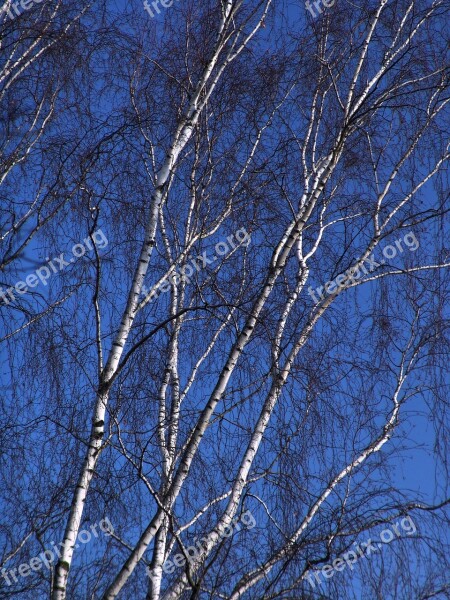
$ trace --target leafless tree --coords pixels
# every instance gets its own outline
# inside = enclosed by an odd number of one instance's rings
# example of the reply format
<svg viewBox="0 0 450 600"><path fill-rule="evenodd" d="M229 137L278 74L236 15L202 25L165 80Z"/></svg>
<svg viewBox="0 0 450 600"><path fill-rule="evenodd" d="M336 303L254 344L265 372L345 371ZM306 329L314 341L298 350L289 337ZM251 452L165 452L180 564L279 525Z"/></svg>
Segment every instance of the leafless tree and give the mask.
<svg viewBox="0 0 450 600"><path fill-rule="evenodd" d="M46 300L53 310L19 333L11 371L27 366L7 416L15 425L6 433L8 466L2 475L12 490L32 480L41 508L32 528L13 527L4 548L5 566L60 535L62 553L49 582L42 573L4 589L6 594L50 591L51 599L80 598L168 600L188 599L443 598L448 594L448 515L447 462L448 266L448 122L449 84L444 27L448 6L445 1L377 0L358 8L342 1L314 19L270 0L211 0L204 4L178 3L148 22L139 3L81 18L79 35L85 42L79 89L95 89L98 99L84 99L69 121L80 126L76 156L65 200L48 195L39 205L49 218L42 244L48 253L61 243L89 238L100 226L109 243L53 278ZM115 527L111 535L82 552L77 541L81 528L107 515ZM419 459L421 445L430 453L437 480L423 475L423 489L402 461ZM19 462L27 465L23 480L12 483L10 469ZM388 529L397 534L375 546L370 543ZM37 510L26 492L19 492L21 505ZM38 154L50 171L51 153L40 147ZM85 18L95 34L88 36Z"/></svg>

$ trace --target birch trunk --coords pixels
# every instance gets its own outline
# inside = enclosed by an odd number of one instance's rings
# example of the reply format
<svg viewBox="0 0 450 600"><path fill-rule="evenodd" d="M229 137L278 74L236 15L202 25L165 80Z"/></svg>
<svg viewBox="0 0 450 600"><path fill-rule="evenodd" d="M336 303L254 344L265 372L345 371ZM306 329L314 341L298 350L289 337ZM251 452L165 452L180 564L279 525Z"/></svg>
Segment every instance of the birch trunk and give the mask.
<svg viewBox="0 0 450 600"><path fill-rule="evenodd" d="M224 8L212 57L208 60L188 107L176 130L170 152L156 177L155 190L150 205L150 217L123 317L102 375L96 402L88 448L79 479L73 498L63 540L63 547L60 559L56 567L52 600L65 600L68 577L76 540L79 530L89 486L93 476L100 453L104 432L105 418L109 389L113 382L132 326L139 306L139 298L150 261L153 248L156 242L156 234L159 214L163 200L164 189L175 168L180 154L190 139L202 111L225 69L239 54L259 28L260 22L236 49L233 43L231 49L220 65L220 57L229 40L227 33L237 9L233 2L228 0ZM272 0L265 0L265 12ZM158 529L163 520L158 519ZM218 72L212 77L215 68Z"/></svg>

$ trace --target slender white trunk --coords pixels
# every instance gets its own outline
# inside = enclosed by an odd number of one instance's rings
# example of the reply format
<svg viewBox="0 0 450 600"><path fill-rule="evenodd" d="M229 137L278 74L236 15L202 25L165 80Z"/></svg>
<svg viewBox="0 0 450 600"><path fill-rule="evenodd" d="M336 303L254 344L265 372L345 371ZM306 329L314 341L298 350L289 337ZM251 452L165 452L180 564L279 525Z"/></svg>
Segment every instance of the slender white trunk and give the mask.
<svg viewBox="0 0 450 600"><path fill-rule="evenodd" d="M293 246L298 240L304 227L327 180L330 176L338 160L338 152L335 157L330 156L320 172L316 175L313 188L308 204L301 202L302 207L298 215L289 225L273 254L266 282L258 298L255 302L249 316L230 353L213 392L196 425L186 445L185 451L165 502L165 510L170 511L187 477L196 452L218 403L227 387L229 381L240 356L250 339L262 310L273 289L276 282L285 265ZM163 510L159 509L141 536L137 544L114 581L105 593L103 600L114 600L138 564L161 524L164 517Z"/></svg>
<svg viewBox="0 0 450 600"><path fill-rule="evenodd" d="M236 586L229 600L238 600L253 586L267 575L281 558L288 557L298 539L308 526L320 509L322 505L339 483L361 465L373 454L379 452L382 447L388 442L391 437L399 416L400 404L398 398L400 391L406 378L402 376L399 380L393 399L394 408L390 417L383 428L383 432L371 443L350 463L343 468L335 477L313 505L300 525L285 545L269 559L259 567L242 579Z"/></svg>
<svg viewBox="0 0 450 600"><path fill-rule="evenodd" d="M63 540L64 544L60 559L56 565L54 584L52 594L52 600L64 600L66 596L67 581L75 545L81 522L86 498L100 452L104 431L105 416L111 382L117 369L127 339L134 320L139 297L155 241L157 218L162 197L161 184L157 189L152 200L152 210L143 246L140 255L132 286L119 330L113 343L106 366L102 374L102 379L96 401L94 415L88 447L79 478L73 497Z"/></svg>
<svg viewBox="0 0 450 600"><path fill-rule="evenodd" d="M188 138L183 131L177 135L171 151L157 176L157 183L151 204L151 212L143 244L138 261L127 303L118 332L115 338L104 370L96 402L93 421L88 448L71 504L71 508L63 539L64 545L60 559L55 569L55 577L52 595L52 600L65 600L67 581L76 541L83 513L84 506L90 483L92 479L100 452L104 430L104 422L110 387L114 379L126 343L138 309L139 299L155 242L159 211L163 198L163 189L169 178L172 167L175 163ZM185 127L192 133L192 123Z"/></svg>
<svg viewBox="0 0 450 600"><path fill-rule="evenodd" d="M291 351L284 367L275 377L270 390L262 408L259 417L235 478L230 499L223 515L213 530L206 537L208 541L204 544L209 550L198 557L198 561L192 567L193 571L197 570L211 551L222 538L225 528L230 525L238 509L241 497L246 485L251 467L255 458L275 406L280 396L283 387L287 379L294 361L295 357L306 342L315 324L333 301L333 297L330 297L304 329L297 343ZM187 583L186 577L184 575L171 590L164 596L164 600L175 600L179 598ZM307 278L306 274L299 283L299 287L306 283Z"/></svg>
<svg viewBox="0 0 450 600"><path fill-rule="evenodd" d="M161 587L163 570L162 569L164 563L165 557L167 533L167 518L165 518L163 523L156 535L155 540L155 545L151 567L151 573L149 587L149 591L147 596L147 600L159 600Z"/></svg>
<svg viewBox="0 0 450 600"><path fill-rule="evenodd" d="M100 452L104 429L104 423L109 389L112 383L139 306L139 298L155 241L159 213L163 197L163 191L180 154L190 139L206 101L199 101L202 96L209 97L217 83L219 75L215 76L207 90L206 86L215 68L218 64L220 55L228 40L225 33L232 11L233 3L228 1L219 28L215 50L200 79L187 109L176 130L171 148L156 178L156 187L151 203L151 213L143 245L140 254L132 285L119 330L112 346L108 361L105 367L95 408L94 417L88 448L72 502L71 509L64 536L64 545L62 555L55 569L55 577L51 600L65 600L68 576L87 494ZM156 530L151 527L152 537L161 525L162 516L158 514L155 520ZM224 61L219 70L221 74L231 59Z"/></svg>

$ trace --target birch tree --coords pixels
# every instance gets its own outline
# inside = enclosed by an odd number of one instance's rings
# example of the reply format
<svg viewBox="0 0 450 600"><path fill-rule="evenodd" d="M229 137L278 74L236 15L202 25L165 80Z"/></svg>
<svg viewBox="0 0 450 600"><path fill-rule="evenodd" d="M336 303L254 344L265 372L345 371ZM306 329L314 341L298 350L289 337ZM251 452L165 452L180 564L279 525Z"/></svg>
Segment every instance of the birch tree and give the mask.
<svg viewBox="0 0 450 600"><path fill-rule="evenodd" d="M449 81L444 30L447 3L377 0L359 8L343 4L324 8L317 18L269 0L212 1L200 6L190 2L167 7L152 21L136 20L137 4L100 14L84 74L100 95L79 119L86 126L76 211L58 211L49 223L48 252L60 240L88 239L100 227L109 242L57 276L48 293L54 310L33 325L33 346L21 350L14 366L32 364L20 391L24 401L39 393L35 436L43 450L45 433L55 456L39 482L39 494L51 480L53 497L37 527L43 546L58 535L62 551L51 577L28 581L53 598L147 599L440 598L449 592L444 565L448 565L446 460L448 329L448 193L447 178ZM83 551L77 537L86 524L108 516L115 530ZM410 460L418 460L420 444L428 450L437 480L414 481ZM36 544L34 532L22 543L9 562ZM43 381L38 355L50 366ZM95 64L98 82L88 79L89 68ZM23 456L30 456L29 442L23 442Z"/></svg>

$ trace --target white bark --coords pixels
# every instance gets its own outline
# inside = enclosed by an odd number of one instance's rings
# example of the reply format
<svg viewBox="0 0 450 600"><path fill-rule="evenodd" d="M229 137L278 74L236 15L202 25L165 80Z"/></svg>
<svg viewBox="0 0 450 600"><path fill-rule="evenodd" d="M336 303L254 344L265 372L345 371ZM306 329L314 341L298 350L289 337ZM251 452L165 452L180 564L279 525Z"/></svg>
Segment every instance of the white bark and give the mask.
<svg viewBox="0 0 450 600"><path fill-rule="evenodd" d="M104 433L105 417L109 390L117 372L122 355L139 306L139 299L155 242L157 225L166 185L181 153L190 139L202 111L225 69L238 55L257 31L257 26L235 50L234 43L221 64L220 57L229 40L230 34L226 31L236 9L230 0L226 6L218 32L214 51L205 68L186 111L178 126L169 152L156 177L155 191L150 204L150 216L128 299L117 335L116 335L104 370L95 406L93 421L88 448L73 499L63 540L64 544L62 554L55 571L55 579L52 600L65 600L68 575L76 541L82 518L84 505L100 452ZM127 579L121 576L107 594L107 598L114 598ZM156 531L161 525L163 518L158 517ZM271 0L267 0L265 10L267 10ZM218 72L212 77L215 68ZM127 569L123 572L131 572Z"/></svg>

